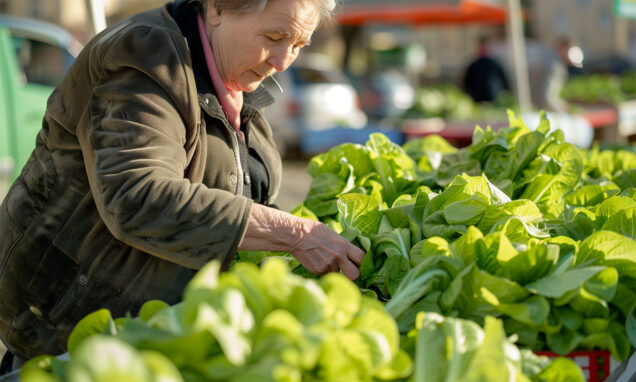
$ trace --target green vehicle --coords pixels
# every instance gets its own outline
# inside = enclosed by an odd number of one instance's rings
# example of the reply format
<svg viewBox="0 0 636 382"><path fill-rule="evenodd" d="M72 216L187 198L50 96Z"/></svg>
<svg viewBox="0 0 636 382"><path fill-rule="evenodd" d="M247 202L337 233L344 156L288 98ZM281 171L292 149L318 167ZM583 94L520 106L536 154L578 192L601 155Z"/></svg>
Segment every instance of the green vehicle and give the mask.
<svg viewBox="0 0 636 382"><path fill-rule="evenodd" d="M0 201L2 200L9 186L19 173L35 146L36 135L41 127L47 101L54 88L62 79L83 46L67 31L56 25L36 20L4 15L0 15Z"/></svg>

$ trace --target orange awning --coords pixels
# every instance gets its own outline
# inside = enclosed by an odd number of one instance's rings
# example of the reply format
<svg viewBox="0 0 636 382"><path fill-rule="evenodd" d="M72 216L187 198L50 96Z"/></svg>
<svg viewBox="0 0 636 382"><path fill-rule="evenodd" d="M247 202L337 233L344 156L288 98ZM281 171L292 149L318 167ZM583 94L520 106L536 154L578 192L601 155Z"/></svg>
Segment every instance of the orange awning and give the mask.
<svg viewBox="0 0 636 382"><path fill-rule="evenodd" d="M345 1L342 11L337 17L340 23L346 25L359 25L374 22L397 24L465 24L474 23L503 25L506 21L506 9L498 5L477 0L435 1L385 1L381 2L373 1L359 1Z"/></svg>

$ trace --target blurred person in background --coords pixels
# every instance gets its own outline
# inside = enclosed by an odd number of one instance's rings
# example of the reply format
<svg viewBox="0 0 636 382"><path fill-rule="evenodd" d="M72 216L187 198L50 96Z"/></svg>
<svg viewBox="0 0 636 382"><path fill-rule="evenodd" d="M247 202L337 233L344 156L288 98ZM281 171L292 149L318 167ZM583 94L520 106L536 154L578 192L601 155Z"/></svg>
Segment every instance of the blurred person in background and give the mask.
<svg viewBox="0 0 636 382"><path fill-rule="evenodd" d="M488 46L489 40L486 36L481 36L478 42L477 53L477 58L468 65L464 74L463 83L464 90L472 97L475 102L491 102L496 100L498 96L510 89L506 75L502 66L495 58L491 57Z"/></svg>
<svg viewBox="0 0 636 382"><path fill-rule="evenodd" d="M50 99L34 152L0 206L0 337L9 350L3 360L5 371L38 354L64 354L69 333L80 318L102 307L110 310L114 317L135 313L146 300L157 299L173 304L180 301L182 290L198 268L217 258L227 270L237 250L287 251L293 254L304 267L317 274L339 271L356 280L364 253L321 222L297 217L273 207L281 180L281 160L261 110L271 102L271 96L260 85L265 78L290 66L322 21L329 18L335 7L335 0L178 0L118 22L90 40Z"/></svg>
<svg viewBox="0 0 636 382"><path fill-rule="evenodd" d="M563 87L568 77L567 69L554 48L531 37L531 31L526 31L527 36L525 42L526 53L531 100L534 107L542 110L558 112L565 112L568 108L567 102L562 98L561 93ZM511 45L505 40L499 40L489 45L489 50L493 56L506 65L506 73L514 73L509 58L513 55Z"/></svg>
<svg viewBox="0 0 636 382"><path fill-rule="evenodd" d="M558 53L562 61L565 66L570 77L576 75L581 74L582 72L583 53L580 47L573 45L571 40L567 37L563 36L557 40L556 47Z"/></svg>
<svg viewBox="0 0 636 382"><path fill-rule="evenodd" d="M536 40L528 39L526 45L528 64L528 72L530 83L530 90L533 105L537 108L543 110L557 112L566 112L568 109L568 103L561 97L561 92L568 78L568 69L556 50L551 47Z"/></svg>

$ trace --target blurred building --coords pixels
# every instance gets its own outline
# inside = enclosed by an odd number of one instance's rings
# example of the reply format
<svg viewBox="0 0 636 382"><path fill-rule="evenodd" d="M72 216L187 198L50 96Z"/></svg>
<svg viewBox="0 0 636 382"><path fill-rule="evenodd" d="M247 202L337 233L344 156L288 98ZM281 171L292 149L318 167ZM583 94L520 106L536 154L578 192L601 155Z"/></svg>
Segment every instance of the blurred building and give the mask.
<svg viewBox="0 0 636 382"><path fill-rule="evenodd" d="M107 20L109 24L123 18L142 11L160 6L167 2L169 0L109 0L106 9Z"/></svg>
<svg viewBox="0 0 636 382"><path fill-rule="evenodd" d="M88 38L87 12L83 0L0 0L0 13L10 14L44 20L56 24L61 25L73 33L80 42L85 42Z"/></svg>
<svg viewBox="0 0 636 382"><path fill-rule="evenodd" d="M457 82L467 64L475 57L477 42L484 35L494 38L504 37L506 20L505 3L497 0L401 0L391 2L376 0L345 0L341 20L346 24L344 36L355 35L356 41L347 41L350 52L346 52L345 65L350 72L357 74L392 66L405 68L411 76L422 81Z"/></svg>
<svg viewBox="0 0 636 382"><path fill-rule="evenodd" d="M580 46L585 55L585 65L592 66L597 70L619 70L621 65L636 64L636 24L633 20L618 18L614 15L614 0L563 0L557 1L531 0L525 2L529 18L529 33L538 40L555 48L560 38L565 38L575 45Z"/></svg>
<svg viewBox="0 0 636 382"><path fill-rule="evenodd" d="M482 34L501 35L503 26L458 25L394 25L390 27L378 24L367 27L356 49L371 48L378 54L370 60L354 54L350 59L353 70L366 70L369 65L390 63L403 54L406 64L419 65L423 78L437 78L443 81L457 79L459 73L473 57L476 43ZM582 48L588 62L618 60L622 59L636 63L636 23L631 20L616 18L613 12L613 0L521 0L527 15L527 29L539 42L552 46L562 37L567 37ZM0 12L42 19L59 24L71 31L82 43L90 38L85 0L0 0ZM103 0L108 24L137 12L162 5L168 0ZM366 1L382 4L383 0L337 0L345 5ZM480 0L505 5L506 0ZM409 0L415 4L421 4L428 0ZM330 38L332 47L342 48ZM446 0L436 0L431 3L443 4ZM385 0L386 5L395 1Z"/></svg>
<svg viewBox="0 0 636 382"><path fill-rule="evenodd" d="M589 70L600 71L619 71L627 67L636 65L636 23L633 19L617 18L614 13L614 0L521 0L526 16L526 34L533 39L535 44L541 44L556 51L558 42L565 39L580 47L585 57L585 64ZM368 23L364 25L359 45L365 45L380 56L381 64L389 62L384 58L393 56L401 50L401 54L408 53L410 47L419 46L423 51L425 63L422 67L422 77L442 82L457 82L467 64L475 56L475 48L480 37L485 35L495 39L505 37L505 26L470 24L407 23L387 25L375 23ZM359 57L351 57L351 67L355 71L368 70L367 66L377 64L377 59L363 59ZM379 0L345 0L344 4L377 3ZM424 7L427 1L411 1ZM430 3L435 6L446 2L437 0ZM508 1L498 1L503 8ZM402 4L408 0L400 0ZM491 4L497 2L488 0ZM359 46L353 49L363 49Z"/></svg>
<svg viewBox="0 0 636 382"><path fill-rule="evenodd" d="M43 20L57 24L62 26L73 33L78 40L84 43L90 38L89 25L89 18L86 5L86 0L0 0L0 13L11 14L26 17L30 17ZM105 12L108 24L112 23L122 18L144 10L159 6L167 1L161 0L102 0L105 8Z"/></svg>

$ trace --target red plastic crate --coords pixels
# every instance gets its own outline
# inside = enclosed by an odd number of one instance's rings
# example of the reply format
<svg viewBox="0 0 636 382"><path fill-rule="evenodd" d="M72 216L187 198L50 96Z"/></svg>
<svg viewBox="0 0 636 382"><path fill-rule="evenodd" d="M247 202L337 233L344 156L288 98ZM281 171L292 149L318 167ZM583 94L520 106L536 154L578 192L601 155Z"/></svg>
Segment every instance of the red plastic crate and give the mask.
<svg viewBox="0 0 636 382"><path fill-rule="evenodd" d="M566 357L571 359L579 365L583 372L585 377L588 382L602 382L609 377L611 362L610 352L606 350L591 350L587 351L574 351L566 355L562 355L549 351L534 351L535 354L552 358L562 357Z"/></svg>

